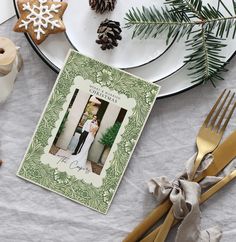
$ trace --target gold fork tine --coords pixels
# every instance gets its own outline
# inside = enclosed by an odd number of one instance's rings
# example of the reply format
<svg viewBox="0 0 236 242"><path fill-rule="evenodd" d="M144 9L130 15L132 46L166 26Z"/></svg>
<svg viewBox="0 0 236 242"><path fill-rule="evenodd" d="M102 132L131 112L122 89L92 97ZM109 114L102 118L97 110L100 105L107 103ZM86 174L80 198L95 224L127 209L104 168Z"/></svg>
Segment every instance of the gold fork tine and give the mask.
<svg viewBox="0 0 236 242"><path fill-rule="evenodd" d="M217 119L218 118L220 113L224 106L226 102L226 101L228 98L230 94L230 92L229 90L226 96L220 106L212 120L210 124L211 125L209 126L213 128Z"/></svg>
<svg viewBox="0 0 236 242"><path fill-rule="evenodd" d="M220 129L220 125L224 118L230 105L232 97L233 99L235 94L234 92L230 100L227 104L225 108L224 107L228 98L231 92L230 89L228 92L217 111L216 110L224 95L226 91L226 89L225 89L216 102L207 117L203 124L203 126L201 127L197 137L197 142L198 152L194 165L192 172L192 174L190 174L190 179L193 179L196 172L202 160L206 154L214 150L218 145L220 141L228 123L232 115L235 108L232 109L229 116L228 117L222 128L219 133L218 130ZM220 116L221 116L219 121L215 127L215 125L216 119ZM224 111L222 115L220 114L223 108L224 108ZM213 115L214 115L212 121L210 121Z"/></svg>
<svg viewBox="0 0 236 242"><path fill-rule="evenodd" d="M216 120L219 116L221 111L223 108L225 104L227 99L228 99L230 92L229 90L225 98L221 104L214 117L211 121L210 127L214 127Z"/></svg>
<svg viewBox="0 0 236 242"><path fill-rule="evenodd" d="M220 126L229 108L231 103L232 103L232 101L235 95L235 94L234 92L226 107L224 110L224 111L221 116L221 117L218 122L215 128L218 132L220 130ZM231 117L230 114L227 118L227 119Z"/></svg>
<svg viewBox="0 0 236 242"><path fill-rule="evenodd" d="M226 91L226 89L225 89L220 96L211 110L208 115L204 122L204 125L207 126L212 116L221 100Z"/></svg>
<svg viewBox="0 0 236 242"><path fill-rule="evenodd" d="M225 122L220 131L220 132L224 132L232 115L236 107L236 101L232 109L231 110L231 111L228 116Z"/></svg>

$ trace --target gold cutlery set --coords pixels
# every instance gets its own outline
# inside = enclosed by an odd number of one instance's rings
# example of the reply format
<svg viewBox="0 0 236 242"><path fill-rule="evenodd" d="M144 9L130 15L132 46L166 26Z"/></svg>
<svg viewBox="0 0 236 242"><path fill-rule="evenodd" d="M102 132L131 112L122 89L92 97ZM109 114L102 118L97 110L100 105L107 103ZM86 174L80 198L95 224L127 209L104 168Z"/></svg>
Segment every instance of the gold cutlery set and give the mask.
<svg viewBox="0 0 236 242"><path fill-rule="evenodd" d="M199 182L208 176L217 176L236 156L236 130L220 144L222 137L236 106L236 102L234 102L234 97L235 93L231 94L231 90L226 93L225 89L211 110L199 131L196 141L198 151L193 168L188 178L189 181ZM165 241L172 226L178 223L173 214L173 209L171 200L167 199L159 205L122 241L125 242L134 242L138 241L147 242L163 242ZM236 170L234 170L228 175L227 175L214 185L209 188L208 190L201 194L199 204L202 204L236 177ZM210 164L200 175L196 173L203 160L208 154L212 154L213 160ZM162 225L153 229L157 223L166 213L168 213ZM153 231L148 234L151 229Z"/></svg>

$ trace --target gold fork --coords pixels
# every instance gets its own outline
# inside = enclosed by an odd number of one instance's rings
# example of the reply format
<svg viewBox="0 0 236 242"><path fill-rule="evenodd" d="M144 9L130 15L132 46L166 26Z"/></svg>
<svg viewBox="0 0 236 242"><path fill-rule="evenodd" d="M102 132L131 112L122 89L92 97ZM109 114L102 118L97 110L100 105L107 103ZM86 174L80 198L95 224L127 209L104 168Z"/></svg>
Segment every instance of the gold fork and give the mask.
<svg viewBox="0 0 236 242"><path fill-rule="evenodd" d="M167 199L161 204L152 211L131 233L127 235L127 237L122 241L125 242L131 242L138 241L148 230L152 228L155 224L167 211L171 206L171 203L169 199ZM203 125L205 128L201 128L202 132L206 133L205 129L206 129L207 125L209 125L213 126L215 123L219 115L220 111L217 112L217 116L213 118L211 123L209 123L211 118L215 112L221 101L226 91L225 89L224 91L220 96L216 102L212 109L208 115ZM233 113L235 106L232 108L230 113L227 117L225 122L220 130L219 129L220 126L232 101L234 94L233 95L230 100L226 108L223 112L219 121L218 121L216 126L221 134L217 135L218 139L222 137L224 131ZM223 101L223 106L221 103L220 110L221 110L226 102L226 97ZM230 92L228 92L227 97L228 98L230 94ZM157 232L155 235L156 236Z"/></svg>
<svg viewBox="0 0 236 242"><path fill-rule="evenodd" d="M230 94L229 90L221 105L213 118L212 117L216 110L222 98L226 91L225 89L223 92L216 102L200 129L196 139L196 143L198 151L198 152L194 165L194 167L190 175L190 179L192 180L201 162L205 155L213 151L219 144L227 125L232 114L227 118L223 126L221 127L220 127L222 122L231 103L234 97L235 93L233 93L233 94L216 125L217 118L219 117L219 116L224 106L226 101Z"/></svg>
<svg viewBox="0 0 236 242"><path fill-rule="evenodd" d="M230 94L229 90L227 94L223 100L221 104L220 103L226 91L225 89L218 99L210 112L207 117L199 131L196 141L198 152L194 165L194 167L190 175L190 180L193 180L196 172L201 162L205 155L213 151L219 144L224 132L231 117L235 108L235 104L233 107L227 117L223 125L221 125L230 106L234 97L235 92L227 103L225 109L224 107L227 100ZM173 206L169 212L154 241L155 242L164 242L175 219L173 213ZM222 109L223 111L221 115Z"/></svg>

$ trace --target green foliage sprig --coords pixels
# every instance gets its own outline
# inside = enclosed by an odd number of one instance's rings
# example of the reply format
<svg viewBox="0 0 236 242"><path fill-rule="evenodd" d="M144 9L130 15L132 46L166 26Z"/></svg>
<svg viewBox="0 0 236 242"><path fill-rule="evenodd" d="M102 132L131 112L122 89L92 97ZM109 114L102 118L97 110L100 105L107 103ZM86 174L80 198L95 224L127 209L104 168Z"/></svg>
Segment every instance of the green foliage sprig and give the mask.
<svg viewBox="0 0 236 242"><path fill-rule="evenodd" d="M105 133L104 133L99 141L102 144L111 148L115 140L121 126L121 123L117 122L116 123L105 131Z"/></svg>
<svg viewBox="0 0 236 242"><path fill-rule="evenodd" d="M190 63L188 69L191 71L190 74L193 78L193 82L204 82L210 80L214 85L214 81L224 79L220 76L222 72L226 71L225 66L226 62L224 61L225 57L221 53L226 46L225 39L230 37L234 38L236 34L236 4L234 0L232 2L234 9L233 14L226 6L222 0L218 0L218 7L216 8L208 4L204 5L202 0L166 0L165 7L163 7L159 10L154 6L148 8L143 6L141 9L137 8L133 8L128 11L125 18L127 22L125 27L133 29L133 38L137 37L144 38L155 38L163 32L167 32L167 43L175 37L177 41L181 38L186 37L186 48L189 53L185 58L185 62ZM218 10L221 5L227 12L229 16L226 16Z"/></svg>

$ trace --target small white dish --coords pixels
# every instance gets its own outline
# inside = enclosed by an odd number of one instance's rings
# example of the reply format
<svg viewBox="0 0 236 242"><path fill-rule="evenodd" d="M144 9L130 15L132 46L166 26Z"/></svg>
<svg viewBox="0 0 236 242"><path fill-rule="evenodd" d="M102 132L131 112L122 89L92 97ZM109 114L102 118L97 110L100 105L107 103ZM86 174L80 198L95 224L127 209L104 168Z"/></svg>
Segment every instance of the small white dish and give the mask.
<svg viewBox="0 0 236 242"><path fill-rule="evenodd" d="M162 34L158 38L142 39L136 38L132 39L132 31L126 28L125 27L126 20L125 19L126 13L128 9L145 6L151 6L155 4L157 0L141 0L117 1L115 8L113 11L102 13L104 14L97 13L90 8L88 0L67 0L68 6L63 17L66 28L66 34L69 40L76 50L85 55L117 68L123 68L121 69L136 67L146 64L162 55L167 49L171 43L166 46L166 34ZM120 22L120 26L122 30L122 40L118 42L118 47L111 50L102 50L99 45L95 42L98 37L97 31L100 23L106 19L112 20ZM159 0L160 6L164 5L164 0Z"/></svg>

